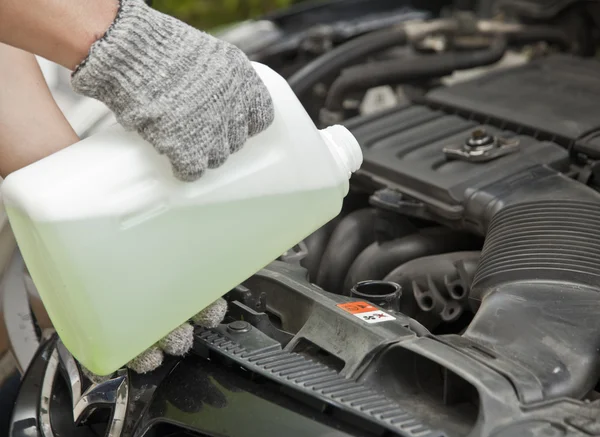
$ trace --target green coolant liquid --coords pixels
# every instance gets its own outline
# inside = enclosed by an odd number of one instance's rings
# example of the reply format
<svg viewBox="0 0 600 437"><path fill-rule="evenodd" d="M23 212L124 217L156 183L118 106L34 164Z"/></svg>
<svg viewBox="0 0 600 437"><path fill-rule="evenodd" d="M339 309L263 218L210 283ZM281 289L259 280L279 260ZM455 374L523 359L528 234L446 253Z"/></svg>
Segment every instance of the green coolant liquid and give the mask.
<svg viewBox="0 0 600 437"><path fill-rule="evenodd" d="M121 366L273 260L273 254L283 253L340 212L342 198L339 186L322 190L290 193L181 208L173 208L145 220L134 220L108 216L79 220L33 223L21 212L9 207L8 212L29 270L61 339L76 358L87 363L92 372L103 375ZM132 318L132 311L140 312ZM96 346L89 348L90 341Z"/></svg>

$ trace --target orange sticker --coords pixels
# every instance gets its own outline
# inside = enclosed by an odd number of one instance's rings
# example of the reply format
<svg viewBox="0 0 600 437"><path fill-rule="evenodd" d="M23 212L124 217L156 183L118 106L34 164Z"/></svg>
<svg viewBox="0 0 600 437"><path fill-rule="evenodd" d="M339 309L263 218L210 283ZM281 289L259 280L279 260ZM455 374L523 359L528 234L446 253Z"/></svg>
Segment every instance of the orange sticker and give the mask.
<svg viewBox="0 0 600 437"><path fill-rule="evenodd" d="M364 301L357 301L355 302L350 302L337 305L338 307L367 323L372 324L383 322L392 321L396 318L387 313Z"/></svg>
<svg viewBox="0 0 600 437"><path fill-rule="evenodd" d="M350 302L337 305L338 307L351 314L356 314L368 312L377 311L378 309L372 305L366 302L360 301L355 302Z"/></svg>

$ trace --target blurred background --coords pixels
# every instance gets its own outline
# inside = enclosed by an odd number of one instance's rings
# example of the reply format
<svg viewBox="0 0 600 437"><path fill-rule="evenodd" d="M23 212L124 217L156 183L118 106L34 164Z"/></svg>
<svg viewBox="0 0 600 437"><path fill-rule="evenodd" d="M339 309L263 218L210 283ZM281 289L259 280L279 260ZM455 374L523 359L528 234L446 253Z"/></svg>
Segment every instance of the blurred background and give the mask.
<svg viewBox="0 0 600 437"><path fill-rule="evenodd" d="M256 17L296 3L300 3L307 0L179 0L175 1L171 0L155 0L151 3L156 9L178 18L195 27L206 30L214 30L226 25L237 22Z"/></svg>

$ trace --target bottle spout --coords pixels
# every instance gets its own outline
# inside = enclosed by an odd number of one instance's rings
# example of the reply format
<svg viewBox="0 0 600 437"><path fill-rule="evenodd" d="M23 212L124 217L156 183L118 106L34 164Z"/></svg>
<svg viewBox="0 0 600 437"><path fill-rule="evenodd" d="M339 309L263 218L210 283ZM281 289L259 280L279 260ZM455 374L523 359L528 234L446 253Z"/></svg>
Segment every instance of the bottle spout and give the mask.
<svg viewBox="0 0 600 437"><path fill-rule="evenodd" d="M334 125L320 130L321 135L325 141L339 165L348 173L348 177L359 169L362 164L363 160L362 150L358 142L354 136L346 127L339 125Z"/></svg>

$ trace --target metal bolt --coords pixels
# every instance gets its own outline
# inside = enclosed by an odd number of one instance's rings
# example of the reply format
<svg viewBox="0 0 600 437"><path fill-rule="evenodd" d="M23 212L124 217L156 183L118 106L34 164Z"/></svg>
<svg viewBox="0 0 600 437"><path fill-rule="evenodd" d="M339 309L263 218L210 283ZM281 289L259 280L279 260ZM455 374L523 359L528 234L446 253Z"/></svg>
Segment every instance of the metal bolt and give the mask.
<svg viewBox="0 0 600 437"><path fill-rule="evenodd" d="M251 326L248 322L242 321L235 321L228 324L227 328L230 332L235 333L242 333L250 331L251 327Z"/></svg>
<svg viewBox="0 0 600 437"><path fill-rule="evenodd" d="M480 148L492 145L494 144L494 137L490 135L483 128L479 128L472 131L470 138L468 138L466 142L466 146L470 148Z"/></svg>

